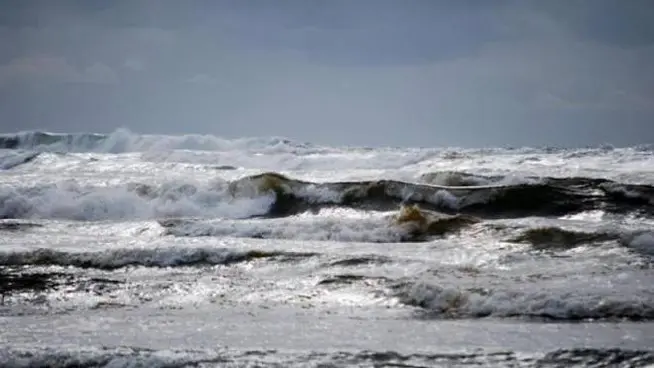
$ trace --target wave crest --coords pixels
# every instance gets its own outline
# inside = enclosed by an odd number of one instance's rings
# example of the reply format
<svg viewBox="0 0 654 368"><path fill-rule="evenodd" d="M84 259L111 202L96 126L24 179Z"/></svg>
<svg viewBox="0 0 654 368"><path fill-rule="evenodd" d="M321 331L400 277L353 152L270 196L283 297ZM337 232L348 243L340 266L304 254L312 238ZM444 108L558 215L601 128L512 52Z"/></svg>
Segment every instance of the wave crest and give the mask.
<svg viewBox="0 0 654 368"><path fill-rule="evenodd" d="M654 207L651 203L650 192L654 193L654 188L642 185L638 187L640 191L628 198L613 195L613 191L605 190L609 183L614 191L616 187L634 189L630 186L599 179L574 178L564 179L546 178L536 183L486 185L478 186L452 186L432 185L391 180L382 180L351 182L335 182L317 183L293 179L276 173L264 173L236 180L230 184L230 193L235 196L251 196L263 193L274 193L277 199L269 211L271 216L284 216L326 206L343 206L371 210L392 210L402 204L417 204L426 209L448 213L463 213L486 217L508 217L532 215L558 215L600 209L607 211L622 212L638 211L648 213L654 213ZM640 200L635 203L633 196Z"/></svg>

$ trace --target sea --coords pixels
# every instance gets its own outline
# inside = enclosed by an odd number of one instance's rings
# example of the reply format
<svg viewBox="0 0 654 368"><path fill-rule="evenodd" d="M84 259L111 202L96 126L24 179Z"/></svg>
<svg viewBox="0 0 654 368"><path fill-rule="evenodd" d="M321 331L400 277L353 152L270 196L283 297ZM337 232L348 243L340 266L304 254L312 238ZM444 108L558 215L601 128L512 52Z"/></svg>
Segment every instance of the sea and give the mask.
<svg viewBox="0 0 654 368"><path fill-rule="evenodd" d="M120 129L110 134L67 134L34 131L0 134L0 367L653 367L654 355L654 145L627 147L600 146L573 148L541 147L360 147L328 146L277 137L229 139L208 135L143 135Z"/></svg>

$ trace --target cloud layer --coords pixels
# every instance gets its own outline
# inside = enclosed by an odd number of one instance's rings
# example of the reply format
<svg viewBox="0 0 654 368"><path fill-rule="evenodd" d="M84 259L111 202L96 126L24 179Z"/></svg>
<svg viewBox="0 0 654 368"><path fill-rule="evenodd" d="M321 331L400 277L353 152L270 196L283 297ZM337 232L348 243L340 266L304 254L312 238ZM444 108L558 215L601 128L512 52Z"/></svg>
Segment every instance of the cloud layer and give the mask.
<svg viewBox="0 0 654 368"><path fill-rule="evenodd" d="M604 143L623 145L651 142L654 130L654 8L649 1L498 1L483 3L472 1L287 1L275 4L241 1L155 1L77 2L11 1L0 4L0 105L0 131L34 130L107 132L123 126L143 133L209 133L227 136L281 135L319 143L373 145L582 145Z"/></svg>

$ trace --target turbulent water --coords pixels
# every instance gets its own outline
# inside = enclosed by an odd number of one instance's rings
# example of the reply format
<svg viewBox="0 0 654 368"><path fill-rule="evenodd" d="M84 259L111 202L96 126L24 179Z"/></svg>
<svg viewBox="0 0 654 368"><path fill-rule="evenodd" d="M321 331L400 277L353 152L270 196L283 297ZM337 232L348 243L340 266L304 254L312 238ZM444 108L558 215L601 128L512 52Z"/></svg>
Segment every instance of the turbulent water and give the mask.
<svg viewBox="0 0 654 368"><path fill-rule="evenodd" d="M324 147L275 137L230 140L209 136L145 136L119 130L111 135L28 132L0 135L0 366L101 367L141 366L418 367L516 366L523 367L591 366L596 367L640 367L654 364L654 271L654 149L650 146L616 148L608 146L575 149L539 148L484 149Z"/></svg>

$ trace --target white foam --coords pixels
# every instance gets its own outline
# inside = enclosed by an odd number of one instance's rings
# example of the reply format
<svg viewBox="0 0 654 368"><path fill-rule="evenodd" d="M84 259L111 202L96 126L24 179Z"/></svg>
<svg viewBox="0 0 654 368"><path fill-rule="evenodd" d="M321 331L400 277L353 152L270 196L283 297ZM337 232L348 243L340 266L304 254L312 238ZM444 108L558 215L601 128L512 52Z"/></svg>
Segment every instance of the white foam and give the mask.
<svg viewBox="0 0 654 368"><path fill-rule="evenodd" d="M119 220L190 216L239 218L265 214L274 200L273 194L254 198L243 198L233 199L221 188L202 186L189 191L187 183L171 182L155 188L151 196L140 195L126 186L112 187L94 187L82 186L74 181L27 189L4 186L0 187L0 217L19 218L87 220Z"/></svg>
<svg viewBox="0 0 654 368"><path fill-rule="evenodd" d="M222 362L223 352L205 352L200 350L186 351L176 351L170 350L152 351L148 349L126 348L85 348L73 347L69 350L47 349L40 348L20 349L10 349L4 348L0 350L0 365L7 367L62 367L77 366L123 368L150 367L154 368L192 366L213 361L217 364Z"/></svg>
<svg viewBox="0 0 654 368"><path fill-rule="evenodd" d="M43 151L114 153L123 155L130 152L139 152L137 160L156 163L173 162L193 164L216 167L229 166L267 171L293 172L307 179L317 178L321 180L377 178L418 180L422 174L438 171L461 171L483 175L508 175L499 184L514 184L524 182L526 176L547 176L562 177L579 176L605 178L627 183L653 182L654 178L654 156L650 147L575 149L528 148L514 149L400 148L384 148L328 147L296 142L281 137L259 137L230 139L209 135L139 135L124 129L120 129L106 136L87 134L63 134L42 138L42 133L28 132L1 135L5 138L19 136L21 148ZM457 152L456 158L452 156L452 151Z"/></svg>
<svg viewBox="0 0 654 368"><path fill-rule="evenodd" d="M38 152L32 152L5 150L0 150L0 170L8 170L21 165L34 159L38 156Z"/></svg>
<svg viewBox="0 0 654 368"><path fill-rule="evenodd" d="M240 260L248 260L248 252L215 247L211 248L207 247L161 247L143 248L126 248L87 252L67 252L49 249L39 249L31 251L0 252L0 264L10 266L51 264L51 265L106 269L113 269L135 265L154 267L180 266L201 264L216 265L229 263Z"/></svg>
<svg viewBox="0 0 654 368"><path fill-rule="evenodd" d="M364 217L316 216L305 215L278 219L232 221L228 220L212 221L195 221L183 222L168 229L170 234L182 236L222 236L256 238L303 240L349 242L399 242L408 237L407 230L399 226L394 226L390 218L372 215Z"/></svg>
<svg viewBox="0 0 654 368"><path fill-rule="evenodd" d="M557 280L541 283L530 290L523 285L510 286L508 280L503 289L495 287L485 288L481 285L472 289L466 289L450 286L443 286L433 280L423 279L411 284L400 293L400 299L409 304L420 306L439 316L478 317L492 316L499 317L534 317L546 317L560 319L597 318L654 318L654 294L648 285L634 284L634 275L626 277L593 277L592 281L587 277L569 277L565 281Z"/></svg>
<svg viewBox="0 0 654 368"><path fill-rule="evenodd" d="M628 246L644 254L654 255L654 233L650 232L645 232L647 233L642 233L635 236L627 243Z"/></svg>

